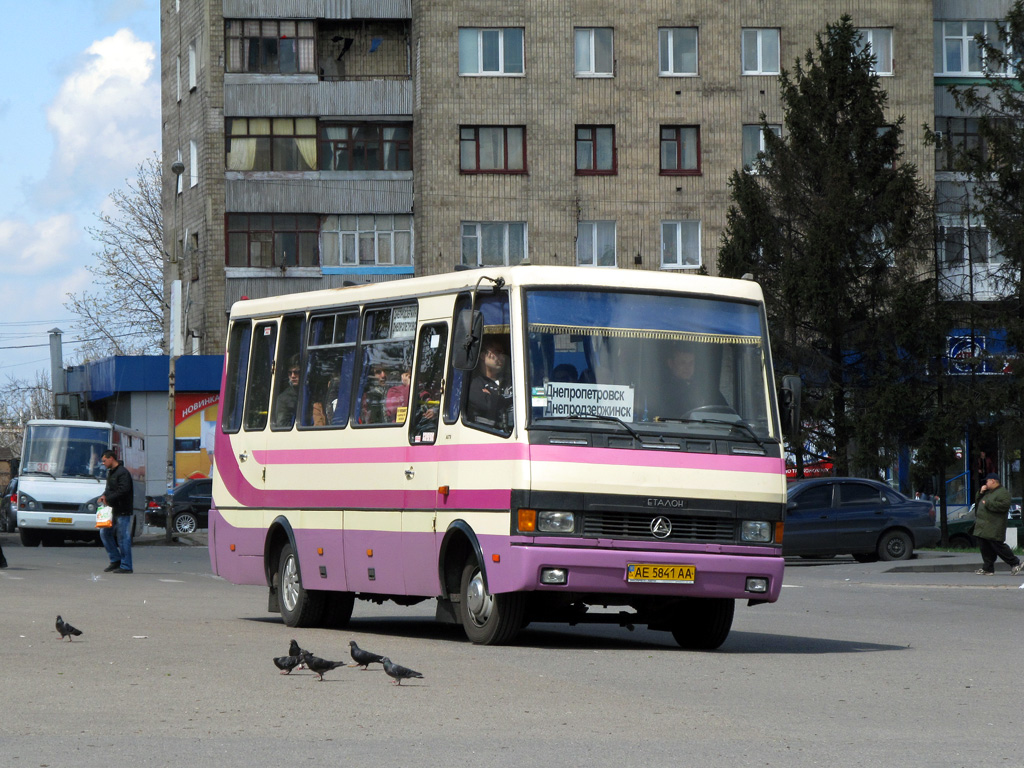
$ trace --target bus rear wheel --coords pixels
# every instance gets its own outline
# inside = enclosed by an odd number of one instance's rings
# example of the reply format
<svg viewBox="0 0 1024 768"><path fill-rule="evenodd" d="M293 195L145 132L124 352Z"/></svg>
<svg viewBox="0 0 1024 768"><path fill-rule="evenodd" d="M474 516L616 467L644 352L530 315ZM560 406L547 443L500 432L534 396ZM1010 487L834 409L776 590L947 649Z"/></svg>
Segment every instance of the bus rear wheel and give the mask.
<svg viewBox="0 0 1024 768"><path fill-rule="evenodd" d="M461 578L459 612L462 624L468 639L475 644L490 645L504 644L512 640L523 626L527 596L519 592L493 595L488 591L484 581L483 571L475 561L471 560L464 566Z"/></svg>
<svg viewBox="0 0 1024 768"><path fill-rule="evenodd" d="M23 547L38 547L42 539L41 532L23 527L19 529L20 542Z"/></svg>
<svg viewBox="0 0 1024 768"><path fill-rule="evenodd" d="M318 627L324 612L324 596L322 592L306 590L302 585L297 556L291 543L285 545L281 552L278 565L278 586L280 610L284 623L291 627Z"/></svg>
<svg viewBox="0 0 1024 768"><path fill-rule="evenodd" d="M722 645L730 632L735 610L735 600L726 598L700 598L687 602L683 615L676 620L671 630L673 637L682 648L693 650L714 650Z"/></svg>

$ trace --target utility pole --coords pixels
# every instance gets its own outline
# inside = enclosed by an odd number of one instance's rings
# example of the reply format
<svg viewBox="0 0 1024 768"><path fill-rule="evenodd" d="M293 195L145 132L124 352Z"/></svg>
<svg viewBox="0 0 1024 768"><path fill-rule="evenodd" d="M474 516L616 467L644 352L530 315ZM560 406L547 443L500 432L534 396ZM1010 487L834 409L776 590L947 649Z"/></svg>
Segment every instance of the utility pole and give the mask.
<svg viewBox="0 0 1024 768"><path fill-rule="evenodd" d="M173 236L169 258L171 277L169 288L170 316L168 326L168 357L169 361L168 382L167 486L166 497L165 540L170 543L172 537L171 504L175 487L175 438L176 416L176 361L181 352L181 281L177 278L178 263L176 251L179 232L178 221L178 184L185 167L180 159L171 164L171 169L175 176L175 195Z"/></svg>

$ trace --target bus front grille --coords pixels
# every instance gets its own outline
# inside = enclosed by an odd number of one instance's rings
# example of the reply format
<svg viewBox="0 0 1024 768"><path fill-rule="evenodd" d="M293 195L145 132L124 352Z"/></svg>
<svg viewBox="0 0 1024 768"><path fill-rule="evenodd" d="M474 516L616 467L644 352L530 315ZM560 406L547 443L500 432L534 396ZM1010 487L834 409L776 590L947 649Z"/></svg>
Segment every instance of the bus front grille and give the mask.
<svg viewBox="0 0 1024 768"><path fill-rule="evenodd" d="M584 517L581 536L607 538L678 542L734 543L736 539L736 520L731 518L715 518L668 514L660 516L601 511L603 512L587 512ZM657 517L665 517L671 522L671 531L667 537L656 537L652 531L652 521Z"/></svg>

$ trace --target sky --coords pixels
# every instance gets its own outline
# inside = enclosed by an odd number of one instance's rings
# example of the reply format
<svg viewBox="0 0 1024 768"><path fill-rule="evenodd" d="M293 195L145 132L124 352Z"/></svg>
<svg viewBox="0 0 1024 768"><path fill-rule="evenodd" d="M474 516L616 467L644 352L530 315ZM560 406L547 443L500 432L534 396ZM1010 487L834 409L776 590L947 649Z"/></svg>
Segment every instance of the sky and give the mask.
<svg viewBox="0 0 1024 768"><path fill-rule="evenodd" d="M136 166L160 150L159 0L50 0L46 2L4 3L9 33L0 49L0 71L6 73L0 85L0 312L0 387L12 377L34 383L37 372L49 372L48 330L57 327L63 331L65 363L75 360L76 318L64 307L68 294L92 289L92 277L85 267L94 262L97 245L85 230L96 224L96 214L109 209L108 195L134 177Z"/></svg>

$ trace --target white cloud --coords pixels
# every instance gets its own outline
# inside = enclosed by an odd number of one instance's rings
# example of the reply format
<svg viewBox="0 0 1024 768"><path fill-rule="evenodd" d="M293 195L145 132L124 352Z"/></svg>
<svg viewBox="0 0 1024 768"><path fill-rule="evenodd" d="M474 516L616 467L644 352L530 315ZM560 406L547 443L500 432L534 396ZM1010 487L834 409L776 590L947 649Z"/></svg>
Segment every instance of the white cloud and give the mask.
<svg viewBox="0 0 1024 768"><path fill-rule="evenodd" d="M21 219L0 220L0 263L4 264L5 273L29 275L44 274L55 266L66 263L81 240L81 230L74 215L65 213L55 215L43 220L32 222Z"/></svg>
<svg viewBox="0 0 1024 768"><path fill-rule="evenodd" d="M52 194L39 190L42 195L59 198L85 187L94 193L97 182L107 187L122 181L140 161L159 148L160 87L154 71L157 58L154 43L141 40L129 29L122 29L111 36L95 42L86 49L75 71L64 80L54 101L47 110L48 122L54 133L57 145L46 186Z"/></svg>

